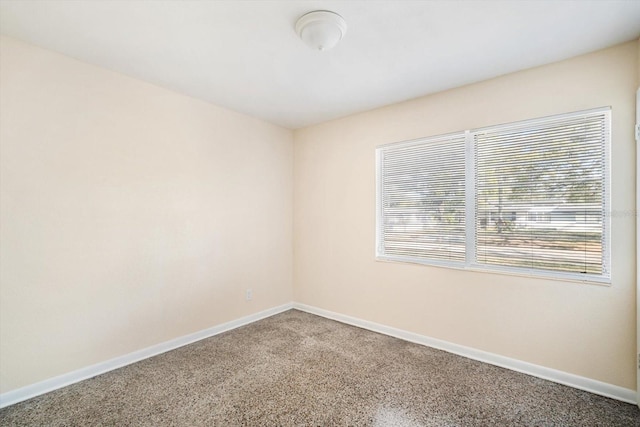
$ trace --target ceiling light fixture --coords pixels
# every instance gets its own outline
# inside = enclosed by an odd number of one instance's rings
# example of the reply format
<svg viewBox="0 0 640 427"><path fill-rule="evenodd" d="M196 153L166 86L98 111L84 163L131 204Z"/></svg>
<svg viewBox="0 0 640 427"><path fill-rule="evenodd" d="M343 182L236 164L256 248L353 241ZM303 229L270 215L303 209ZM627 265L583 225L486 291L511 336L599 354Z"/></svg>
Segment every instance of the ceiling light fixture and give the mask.
<svg viewBox="0 0 640 427"><path fill-rule="evenodd" d="M345 20L339 15L333 12L327 11L314 11L306 14L299 18L295 27L297 33L304 42L310 47L315 50L324 51L332 48L344 37L347 27Z"/></svg>

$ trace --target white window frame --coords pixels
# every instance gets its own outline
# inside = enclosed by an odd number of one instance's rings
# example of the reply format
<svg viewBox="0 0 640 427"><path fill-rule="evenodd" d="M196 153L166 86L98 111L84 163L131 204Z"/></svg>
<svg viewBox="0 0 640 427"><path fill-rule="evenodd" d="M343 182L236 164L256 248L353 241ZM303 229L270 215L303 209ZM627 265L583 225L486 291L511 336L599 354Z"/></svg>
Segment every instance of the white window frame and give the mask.
<svg viewBox="0 0 640 427"><path fill-rule="evenodd" d="M457 132L453 133L431 137L417 139L398 143L386 144L376 149L376 259L413 263L455 267L464 267L467 262L452 261L395 255L388 255L384 253L382 229L379 225L383 217L383 187L381 169L382 171L382 153L385 148L406 148L412 146L445 141L463 136L465 137L465 145L468 153L468 143L467 132ZM468 218L468 212L466 208L467 201L465 199L465 224ZM465 196L468 195L467 183L465 181ZM467 237L468 229L465 229L465 242ZM467 163L466 157L464 162Z"/></svg>
<svg viewBox="0 0 640 427"><path fill-rule="evenodd" d="M438 136L382 145L376 148L376 232L375 259L383 261L406 262L459 269L546 278L600 284L611 284L611 278L611 173L610 167L611 125L611 107L597 108L498 125L472 129ZM604 114L604 140L603 219L602 275L589 274L527 268L481 264L476 261L476 240L475 200L476 199L474 133L492 130L504 130L526 126L534 126L575 117ZM400 148L432 141L438 141L461 135L465 135L466 154L465 159L465 262L456 262L385 254L383 246L382 223L383 219L382 184L382 153L392 148Z"/></svg>

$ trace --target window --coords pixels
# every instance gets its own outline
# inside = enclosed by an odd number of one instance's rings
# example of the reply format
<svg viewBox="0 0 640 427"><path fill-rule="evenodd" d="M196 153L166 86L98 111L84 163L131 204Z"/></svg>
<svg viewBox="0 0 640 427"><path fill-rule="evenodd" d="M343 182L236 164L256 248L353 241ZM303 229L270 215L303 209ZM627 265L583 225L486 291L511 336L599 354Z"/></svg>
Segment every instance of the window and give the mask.
<svg viewBox="0 0 640 427"><path fill-rule="evenodd" d="M434 260L442 260L465 263L465 133L436 138L401 145L379 151L381 157L379 175L381 182L381 213L384 225L380 228L385 255L417 261L424 259Z"/></svg>
<svg viewBox="0 0 640 427"><path fill-rule="evenodd" d="M382 146L377 149L377 231L376 254L377 258L457 267L517 272L565 278L605 282L610 278L609 266L608 181L608 152L610 136L610 109L605 108L473 130L437 137Z"/></svg>

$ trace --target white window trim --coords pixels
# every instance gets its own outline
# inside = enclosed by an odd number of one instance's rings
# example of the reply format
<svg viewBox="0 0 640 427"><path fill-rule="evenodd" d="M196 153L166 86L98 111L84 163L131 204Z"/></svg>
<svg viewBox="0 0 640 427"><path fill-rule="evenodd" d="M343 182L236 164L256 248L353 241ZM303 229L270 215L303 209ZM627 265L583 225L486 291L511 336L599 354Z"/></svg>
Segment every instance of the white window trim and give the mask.
<svg viewBox="0 0 640 427"><path fill-rule="evenodd" d="M492 273L593 284L608 285L612 282L611 237L611 185L610 154L612 137L611 132L611 106L591 109L492 126L478 128L431 137L381 145L376 148L376 184L375 259L380 261L409 263L479 272ZM555 120L561 121L572 117L604 114L606 118L605 123L603 202L605 214L603 218L603 274L599 275L575 273L518 267L495 266L477 263L475 251L475 168L473 138L474 133L490 130L502 129L506 130L525 126L530 127L539 124L546 124ZM465 159L465 262L458 262L392 255L388 255L384 253L381 223L383 217L382 194L382 151L392 146L398 148L429 142L436 142L464 134L466 150Z"/></svg>

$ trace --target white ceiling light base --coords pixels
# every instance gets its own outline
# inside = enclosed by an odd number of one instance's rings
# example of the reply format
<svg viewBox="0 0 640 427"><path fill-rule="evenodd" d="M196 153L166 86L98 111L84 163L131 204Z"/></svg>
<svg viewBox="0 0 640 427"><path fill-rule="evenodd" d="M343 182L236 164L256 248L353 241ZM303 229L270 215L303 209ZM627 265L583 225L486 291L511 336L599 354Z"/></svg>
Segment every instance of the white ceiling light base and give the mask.
<svg viewBox="0 0 640 427"><path fill-rule="evenodd" d="M344 37L347 27L345 20L338 14L328 11L313 11L302 16L296 23L296 32L304 42L314 50L324 51L332 48Z"/></svg>

